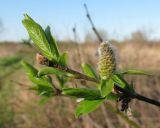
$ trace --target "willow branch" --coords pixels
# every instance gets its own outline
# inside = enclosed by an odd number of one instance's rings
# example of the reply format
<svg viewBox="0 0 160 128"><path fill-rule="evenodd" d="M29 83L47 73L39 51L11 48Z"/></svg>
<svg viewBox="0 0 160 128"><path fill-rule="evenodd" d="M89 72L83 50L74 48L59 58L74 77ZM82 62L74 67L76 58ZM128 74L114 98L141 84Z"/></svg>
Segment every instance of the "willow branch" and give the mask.
<svg viewBox="0 0 160 128"><path fill-rule="evenodd" d="M100 42L99 43L103 42L103 40L99 33L98 32L92 20L90 15L86 4L84 4L84 7L86 11L86 16L88 19L92 27L92 29L96 35L98 39Z"/></svg>
<svg viewBox="0 0 160 128"><path fill-rule="evenodd" d="M125 94L133 99L136 99L149 103L160 107L160 102L153 99L150 99L137 93L132 93L129 91L120 87L117 85L113 86L119 91Z"/></svg>
<svg viewBox="0 0 160 128"><path fill-rule="evenodd" d="M73 74L75 79L82 79L98 83L99 81L96 79L90 77L79 72L69 68L65 66L63 66L58 63L54 61L53 63L53 61L49 61L47 58L42 55L38 53L37 55L37 59L38 63L39 63L46 66L50 67L54 67L56 69L67 72Z"/></svg>
<svg viewBox="0 0 160 128"><path fill-rule="evenodd" d="M94 82L99 84L100 82L99 80L88 76L79 72L64 66L60 65L59 63L50 61L46 58L44 57L43 61L38 62L43 65L50 66L48 67L53 67L59 70L67 72L73 74L75 79L83 79L85 80ZM117 84L114 84L115 89L129 97L133 99L135 99L146 102L147 103L160 107L160 102L153 99L151 99L136 93L135 92L133 93L126 89L122 88ZM42 57L44 56L42 55L41 55Z"/></svg>

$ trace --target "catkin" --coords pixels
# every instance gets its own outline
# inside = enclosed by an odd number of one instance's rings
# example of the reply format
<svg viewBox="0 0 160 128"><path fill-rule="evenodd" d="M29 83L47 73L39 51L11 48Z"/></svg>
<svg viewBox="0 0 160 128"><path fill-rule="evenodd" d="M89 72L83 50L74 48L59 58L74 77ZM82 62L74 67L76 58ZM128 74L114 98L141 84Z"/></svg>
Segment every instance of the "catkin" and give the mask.
<svg viewBox="0 0 160 128"><path fill-rule="evenodd" d="M110 42L103 42L100 44L99 51L99 65L98 65L100 77L103 79L108 79L116 70L116 61L115 54L109 43Z"/></svg>

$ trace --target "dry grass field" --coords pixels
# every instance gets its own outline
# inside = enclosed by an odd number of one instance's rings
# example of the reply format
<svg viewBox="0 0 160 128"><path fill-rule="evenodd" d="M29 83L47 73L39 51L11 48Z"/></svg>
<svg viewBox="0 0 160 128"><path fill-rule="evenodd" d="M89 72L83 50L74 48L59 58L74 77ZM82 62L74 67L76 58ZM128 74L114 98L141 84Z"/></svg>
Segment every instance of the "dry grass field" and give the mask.
<svg viewBox="0 0 160 128"><path fill-rule="evenodd" d="M38 67L40 66L35 62L35 50L27 45L23 44L13 43L2 43L0 46L0 128L130 128L125 121L114 113L110 112L105 105L101 106L98 110L88 115L83 116L78 119L75 118L74 113L74 109L76 105L75 99L71 99L67 98L57 97L50 99L47 103L43 104L39 103L40 98L32 91L28 89L31 85L31 82L29 81L19 63L22 58L28 61ZM158 99L160 100L160 43L135 43L114 43L117 49L118 64L119 70L132 69L143 69L149 71L154 75L150 77L146 76L128 76L126 79L131 82L133 81L136 89L139 93L151 98ZM75 44L67 43L61 43L59 44L61 51L68 51L69 55L69 66L75 69L80 70L80 61L90 63L97 69L97 64L98 58L96 55L98 44L90 43L80 45L81 56L77 55L77 48ZM139 124L141 128L160 128L160 108L139 101L133 100L130 105L132 112L133 116L133 120ZM80 83L77 81L73 81L73 85Z"/></svg>

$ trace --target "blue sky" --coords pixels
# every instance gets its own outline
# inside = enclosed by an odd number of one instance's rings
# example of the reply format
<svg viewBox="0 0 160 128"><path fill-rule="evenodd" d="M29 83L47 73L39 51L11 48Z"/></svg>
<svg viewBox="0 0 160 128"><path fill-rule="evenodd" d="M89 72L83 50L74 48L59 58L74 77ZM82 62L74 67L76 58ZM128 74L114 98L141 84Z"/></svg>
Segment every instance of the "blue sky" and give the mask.
<svg viewBox="0 0 160 128"><path fill-rule="evenodd" d="M153 38L160 38L160 0L1 0L0 5L0 18L2 21L4 26L4 30L0 34L0 41L6 40L8 41L12 40L15 41L20 40L23 38L27 38L27 33L24 28L21 22L23 18L23 14L26 13L29 15L40 24L44 27L50 25L52 29L52 33L58 38L61 39L70 37L71 38L73 37L72 30L73 27L76 23L78 34L82 40L86 32L91 30L91 26L85 16L85 11L83 5L85 3L87 4L91 15L96 27L107 31L110 38L121 39L130 35L134 30L141 29L145 30L149 32Z"/></svg>

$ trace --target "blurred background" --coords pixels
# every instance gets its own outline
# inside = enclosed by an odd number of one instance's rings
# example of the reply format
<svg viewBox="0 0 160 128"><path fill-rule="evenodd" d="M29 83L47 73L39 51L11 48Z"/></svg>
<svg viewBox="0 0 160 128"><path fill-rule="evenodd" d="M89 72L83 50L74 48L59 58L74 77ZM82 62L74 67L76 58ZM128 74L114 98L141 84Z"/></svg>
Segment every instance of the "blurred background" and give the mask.
<svg viewBox="0 0 160 128"><path fill-rule="evenodd" d="M96 55L99 41L93 30L91 25L86 16L86 12L83 5L86 3L88 7L90 15L100 36L105 40L109 40L115 47L117 49L118 65L119 70L134 69L142 69L152 72L153 76L152 77L142 76L129 76L125 78L130 82L133 82L134 86L138 93L154 99L160 100L160 18L159 14L160 10L160 1L156 0L123 0L119 1L113 0L81 0L77 1L73 0L68 1L64 0L53 1L49 0L42 1L34 0L21 1L19 0L2 0L0 4L0 128L82 128L130 128L130 126L120 117L108 110L105 105L101 106L98 110L88 115L83 116L78 119L75 118L74 111L76 104L75 99L70 99L58 97L50 100L44 104L40 104L40 97L28 88L32 86L32 84L26 76L24 71L21 67L20 62L22 59L26 60L35 66L40 67L35 60L36 51L31 44L31 41L26 31L21 22L25 13L29 15L44 28L48 25L50 26L53 34L57 41L61 51L68 51L69 55L69 66L80 71L80 63L84 62L92 64L97 70L97 61L98 59ZM160 108L135 100L130 105L134 120L138 124L143 128L160 128ZM75 80L73 84L78 83ZM77 59L79 57L82 59Z"/></svg>

